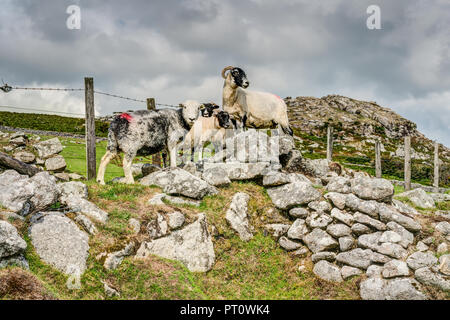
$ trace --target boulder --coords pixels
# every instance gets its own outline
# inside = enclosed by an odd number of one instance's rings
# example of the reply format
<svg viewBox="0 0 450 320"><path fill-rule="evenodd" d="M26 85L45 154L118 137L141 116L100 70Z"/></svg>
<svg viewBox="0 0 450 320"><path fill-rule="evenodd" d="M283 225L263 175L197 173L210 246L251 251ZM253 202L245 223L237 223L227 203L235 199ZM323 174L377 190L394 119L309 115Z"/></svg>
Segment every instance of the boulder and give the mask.
<svg viewBox="0 0 450 320"><path fill-rule="evenodd" d="M382 271L382 276L385 278L390 278L402 276L409 276L409 270L407 264L403 261L402 261L394 259L385 264Z"/></svg>
<svg viewBox="0 0 450 320"><path fill-rule="evenodd" d="M393 206L401 213L408 215L418 215L419 213L417 210L404 203L403 202L396 199L393 199L392 202Z"/></svg>
<svg viewBox="0 0 450 320"><path fill-rule="evenodd" d="M341 274L343 279L346 280L354 276L356 276L362 274L362 272L360 269L348 266L343 266L341 269Z"/></svg>
<svg viewBox="0 0 450 320"><path fill-rule="evenodd" d="M381 237L382 233L380 232L374 232L376 233L364 234L358 237L358 246L364 248L368 248L376 251L378 249L379 245L379 240Z"/></svg>
<svg viewBox="0 0 450 320"><path fill-rule="evenodd" d="M74 197L80 197L86 199L88 199L88 187L84 184L80 182L64 182L66 183L61 183L57 184L57 188L59 193L59 197L64 201L69 198Z"/></svg>
<svg viewBox="0 0 450 320"><path fill-rule="evenodd" d="M398 212L394 207L384 204L380 204L379 210L380 220L386 223L391 221L395 222L412 232L416 232L422 229L421 225L413 219Z"/></svg>
<svg viewBox="0 0 450 320"><path fill-rule="evenodd" d="M155 185L163 189L164 192L173 195L182 195L190 198L201 199L207 195L217 194L217 189L201 179L180 168L170 168L155 172L141 179L140 184L148 186Z"/></svg>
<svg viewBox="0 0 450 320"><path fill-rule="evenodd" d="M349 250L353 248L355 243L355 239L353 237L349 236L343 236L345 237L340 237L338 240L339 244L339 248L341 252L349 251Z"/></svg>
<svg viewBox="0 0 450 320"><path fill-rule="evenodd" d="M59 155L46 159L45 164L46 170L54 172L63 172L67 165L63 156Z"/></svg>
<svg viewBox="0 0 450 320"><path fill-rule="evenodd" d="M360 248L357 248L347 252L343 252L339 253L336 257L336 261L350 266L362 269L366 269L370 266L371 262L372 251L369 249L364 250Z"/></svg>
<svg viewBox="0 0 450 320"><path fill-rule="evenodd" d="M279 209L286 210L299 205L306 204L312 201L320 199L321 193L310 184L312 183L300 182L294 182L282 186L269 189L267 191L268 194L275 206Z"/></svg>
<svg viewBox="0 0 450 320"><path fill-rule="evenodd" d="M377 265L373 264L375 265L370 265L366 271L366 276L369 278L377 277L380 278L382 277L382 273L383 267L378 265Z"/></svg>
<svg viewBox="0 0 450 320"><path fill-rule="evenodd" d="M344 237L345 236L350 236L352 232L350 228L347 225L343 224L333 224L328 226L326 230L329 234L336 238Z"/></svg>
<svg viewBox="0 0 450 320"><path fill-rule="evenodd" d="M165 258L180 261L192 272L205 272L211 269L215 261L215 257L213 243L209 233L205 214L199 214L197 221L189 225L182 229L173 232L168 236L148 242L143 242L136 255L137 258L143 258L153 254Z"/></svg>
<svg viewBox="0 0 450 320"><path fill-rule="evenodd" d="M248 209L248 202L250 197L247 193L237 192L233 197L229 209L227 210L225 218L230 225L232 229L236 231L242 241L248 241L253 238L252 229L250 225L247 213Z"/></svg>
<svg viewBox="0 0 450 320"><path fill-rule="evenodd" d="M313 253L318 253L318 252L331 250L337 247L338 245L337 241L332 238L329 234L321 229L316 228L310 233L303 237L303 241Z"/></svg>
<svg viewBox="0 0 450 320"><path fill-rule="evenodd" d="M344 223L349 226L350 226L353 224L354 220L354 216L345 211L340 210L336 208L333 208L331 211L331 217L335 218L335 219Z"/></svg>
<svg viewBox="0 0 450 320"><path fill-rule="evenodd" d="M150 239L155 239L160 238L168 234L169 232L168 224L163 215L159 213L158 212L157 217L158 218L151 220L147 226L147 232Z"/></svg>
<svg viewBox="0 0 450 320"><path fill-rule="evenodd" d="M104 211L99 208L93 203L82 197L78 196L71 196L67 197L61 197L60 202L68 207L70 211L77 213L83 214L90 218L91 218L103 224L107 222L108 218L108 213Z"/></svg>
<svg viewBox="0 0 450 320"><path fill-rule="evenodd" d="M89 252L89 238L86 232L80 230L74 222L62 214L49 212L35 218L30 228L30 236L36 252L42 260L64 273L69 274L83 274L86 267L86 262Z"/></svg>
<svg viewBox="0 0 450 320"><path fill-rule="evenodd" d="M401 246L397 244L393 243L381 243L383 244L379 245L376 251L382 254L392 257L396 259L405 259L407 256L407 251Z"/></svg>
<svg viewBox="0 0 450 320"><path fill-rule="evenodd" d="M363 214L359 212L356 212L353 216L355 221L369 226L377 230L382 231L386 230L387 229L386 225L378 220L372 218L367 215Z"/></svg>
<svg viewBox="0 0 450 320"><path fill-rule="evenodd" d="M332 208L332 206L326 201L313 201L309 203L308 204L308 208L309 208L321 214L321 213L326 212L330 212Z"/></svg>
<svg viewBox="0 0 450 320"><path fill-rule="evenodd" d="M301 240L309 231L308 227L306 225L305 220L299 218L294 221L294 222L290 227L287 232L287 234L288 238L292 239Z"/></svg>
<svg viewBox="0 0 450 320"><path fill-rule="evenodd" d="M307 225L311 228L321 228L323 229L327 227L333 220L330 216L325 214L314 213L307 217L306 221Z"/></svg>
<svg viewBox="0 0 450 320"><path fill-rule="evenodd" d="M326 189L330 192L335 192L345 194L347 194L351 192L351 184L349 179L341 176L337 176L330 179L326 187Z"/></svg>
<svg viewBox="0 0 450 320"><path fill-rule="evenodd" d="M293 208L289 210L289 215L294 218L306 218L309 214L309 213L308 209L304 208Z"/></svg>
<svg viewBox="0 0 450 320"><path fill-rule="evenodd" d="M414 242L414 235L396 222L390 221L392 222L387 223L387 228L390 230L394 231L399 235L401 236L401 240L400 240L399 244L406 248L411 244Z"/></svg>
<svg viewBox="0 0 450 320"><path fill-rule="evenodd" d="M426 300L429 298L425 294L417 289L421 287L419 283L413 279L409 278L401 278L397 279L394 279L387 281L384 290L385 295L387 300Z"/></svg>
<svg viewBox="0 0 450 320"><path fill-rule="evenodd" d="M345 208L346 202L346 195L344 194L334 192L330 192L324 195L324 196L326 199L331 201L338 209L342 210Z"/></svg>
<svg viewBox="0 0 450 320"><path fill-rule="evenodd" d="M396 195L396 197L401 198L406 198L410 200L415 206L422 208L435 208L435 203L433 198L429 195L421 188L411 190Z"/></svg>
<svg viewBox="0 0 450 320"><path fill-rule="evenodd" d="M295 149L291 149L287 154L283 155L280 154L280 162L285 171L290 172L300 172L304 171L304 166L305 160L302 155L300 151Z"/></svg>
<svg viewBox="0 0 450 320"><path fill-rule="evenodd" d="M415 270L426 267L431 267L437 264L438 263L438 259L436 258L432 252L428 251L429 252L416 252L412 254L407 258L406 262L409 267L414 270Z"/></svg>
<svg viewBox="0 0 450 320"><path fill-rule="evenodd" d="M44 141L42 141L34 145L34 147L37 151L38 153L38 157L42 159L46 159L61 152L63 150L63 146L58 138L54 138Z"/></svg>
<svg viewBox="0 0 450 320"><path fill-rule="evenodd" d="M373 200L364 200L360 199L356 196L353 194L348 194L345 198L345 204L349 209L353 211L357 211L368 215L373 218L378 219L378 217L379 205L377 201Z"/></svg>
<svg viewBox="0 0 450 320"><path fill-rule="evenodd" d="M243 163L239 162L234 162L218 163L204 162L204 171L209 170L218 170L220 169L226 172L229 179L232 180L250 180L260 178L266 174L271 171L270 162Z"/></svg>
<svg viewBox="0 0 450 320"><path fill-rule="evenodd" d="M385 179L364 177L359 177L351 180L351 191L357 196L362 199L368 200L387 201L391 200L394 193L394 187L391 182Z"/></svg>
<svg viewBox="0 0 450 320"><path fill-rule="evenodd" d="M414 275L417 280L421 283L426 285L430 285L444 291L450 291L450 280L447 280L441 275L432 271L432 269L428 267L424 267L416 270Z"/></svg>
<svg viewBox="0 0 450 320"><path fill-rule="evenodd" d="M343 281L339 267L327 261L323 260L321 260L314 265L313 271L315 275L322 279L327 281L339 283Z"/></svg>
<svg viewBox="0 0 450 320"><path fill-rule="evenodd" d="M25 163L29 164L34 162L36 158L34 154L31 153L26 151L19 151L14 154L14 158Z"/></svg>
<svg viewBox="0 0 450 320"><path fill-rule="evenodd" d="M289 174L284 173L276 171L271 171L269 172L263 176L263 186L268 187L273 187L283 185L291 182L291 178L290 178Z"/></svg>
<svg viewBox="0 0 450 320"><path fill-rule="evenodd" d="M372 231L370 228L363 224L359 223L354 223L351 228L353 233L358 236L365 234L371 233Z"/></svg>
<svg viewBox="0 0 450 320"><path fill-rule="evenodd" d="M27 247L26 242L22 239L18 233L16 228L8 222L0 220L0 260L4 259L4 258L16 255L23 252Z"/></svg>
<svg viewBox="0 0 450 320"><path fill-rule="evenodd" d="M384 242L391 243L397 243L401 242L402 238L399 234L393 231L384 231L379 240L380 243L386 243Z"/></svg>
<svg viewBox="0 0 450 320"><path fill-rule="evenodd" d="M185 218L184 214L178 211L174 212L167 214L168 225L171 230L177 229L181 227L184 223L185 222Z"/></svg>
<svg viewBox="0 0 450 320"><path fill-rule="evenodd" d="M202 179L204 180L211 185L214 186L220 187L221 186L226 186L230 184L231 182L226 171L222 168L218 167L220 168L211 168L204 170L204 171L202 175Z"/></svg>

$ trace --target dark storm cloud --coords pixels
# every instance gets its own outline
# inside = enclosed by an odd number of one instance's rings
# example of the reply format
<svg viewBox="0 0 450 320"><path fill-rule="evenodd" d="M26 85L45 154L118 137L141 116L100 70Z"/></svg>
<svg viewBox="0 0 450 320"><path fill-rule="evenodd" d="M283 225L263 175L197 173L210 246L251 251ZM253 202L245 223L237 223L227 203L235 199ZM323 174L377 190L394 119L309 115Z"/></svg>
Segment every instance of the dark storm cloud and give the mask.
<svg viewBox="0 0 450 320"><path fill-rule="evenodd" d="M118 1L82 0L2 1L0 16L0 38L3 46L0 52L0 76L16 83L58 84L79 87L85 75L95 76L96 88L139 97L155 96L159 102L175 104L189 98L221 102L221 87L220 70L227 65L238 65L246 70L253 88L272 91L281 96L344 94L355 98L378 101L416 122L421 131L450 145L448 97L450 88L450 2L442 0L405 0L395 1L337 0L315 1L298 0L270 1L151 0ZM71 3L81 6L82 30L68 30L64 24L67 18L66 9ZM374 3L381 7L382 30L367 30L366 25L366 8ZM102 114L124 108L124 102L99 98L97 104ZM8 103L19 102L9 97Z"/></svg>

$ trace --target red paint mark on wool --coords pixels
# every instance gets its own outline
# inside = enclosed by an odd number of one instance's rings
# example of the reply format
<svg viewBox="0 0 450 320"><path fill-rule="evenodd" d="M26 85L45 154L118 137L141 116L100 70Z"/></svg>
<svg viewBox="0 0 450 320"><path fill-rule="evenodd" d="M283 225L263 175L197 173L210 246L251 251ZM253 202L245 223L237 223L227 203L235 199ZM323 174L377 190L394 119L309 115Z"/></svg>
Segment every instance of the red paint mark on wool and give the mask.
<svg viewBox="0 0 450 320"><path fill-rule="evenodd" d="M120 118L126 119L129 123L131 121L132 117L130 114L126 113L122 113L120 116Z"/></svg>
<svg viewBox="0 0 450 320"><path fill-rule="evenodd" d="M281 97L275 94L274 95L274 96L281 100Z"/></svg>

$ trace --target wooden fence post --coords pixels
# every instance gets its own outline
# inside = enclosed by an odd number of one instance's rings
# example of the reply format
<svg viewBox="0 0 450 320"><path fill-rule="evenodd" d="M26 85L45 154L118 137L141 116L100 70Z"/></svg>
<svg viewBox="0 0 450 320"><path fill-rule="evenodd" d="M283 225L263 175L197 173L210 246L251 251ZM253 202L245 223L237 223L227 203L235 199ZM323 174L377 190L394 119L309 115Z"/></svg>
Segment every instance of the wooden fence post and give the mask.
<svg viewBox="0 0 450 320"><path fill-rule="evenodd" d="M87 180L95 179L96 175L96 146L95 123L95 118L94 95L94 83L93 78L86 77L85 80L85 118L86 116L85 125L86 151L87 173Z"/></svg>
<svg viewBox="0 0 450 320"><path fill-rule="evenodd" d="M434 192L439 192L439 145L437 141L435 141L434 156L434 182L433 184L434 188Z"/></svg>
<svg viewBox="0 0 450 320"><path fill-rule="evenodd" d="M161 153L159 152L157 153L152 155L152 164L157 166L160 167L161 167ZM147 98L147 109L150 110L154 110L156 109L155 100L154 98Z"/></svg>
<svg viewBox="0 0 450 320"><path fill-rule="evenodd" d="M375 145L375 166L376 178L381 178L382 174L381 163L381 145L379 140L376 140Z"/></svg>
<svg viewBox="0 0 450 320"><path fill-rule="evenodd" d="M404 143L404 154L405 152L404 161L405 161L404 166L404 187L405 191L411 190L411 148L410 150L411 144L411 137L409 136L405 136Z"/></svg>
<svg viewBox="0 0 450 320"><path fill-rule="evenodd" d="M327 159L330 163L332 160L333 140L333 128L330 124L327 129Z"/></svg>

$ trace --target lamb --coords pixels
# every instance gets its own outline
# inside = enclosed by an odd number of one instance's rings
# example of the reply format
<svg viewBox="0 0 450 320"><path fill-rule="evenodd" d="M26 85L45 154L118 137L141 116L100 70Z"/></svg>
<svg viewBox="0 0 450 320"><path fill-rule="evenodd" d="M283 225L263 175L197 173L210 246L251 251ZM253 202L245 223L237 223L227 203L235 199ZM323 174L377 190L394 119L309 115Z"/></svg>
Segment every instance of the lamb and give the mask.
<svg viewBox="0 0 450 320"><path fill-rule="evenodd" d="M101 161L97 176L97 182L104 184L104 176L107 164L122 151L125 154L123 160L123 167L125 175L125 182L129 184L133 184L134 180L131 169L133 158L137 155L148 156L167 149L170 155L170 167L176 167L177 144L186 135L197 118L201 104L193 100L189 100L182 104L180 109L141 110L128 113L123 113L115 117L108 130L108 137L107 150Z"/></svg>
<svg viewBox="0 0 450 320"><path fill-rule="evenodd" d="M223 92L223 109L228 112L233 119L233 123L236 128L236 120L241 121L243 126L258 128L275 128L280 125L284 133L292 136L293 132L289 125L287 113L287 107L284 101L278 96L270 93L245 90L250 84L244 71L240 68L229 66L222 70L222 77L225 78Z"/></svg>
<svg viewBox="0 0 450 320"><path fill-rule="evenodd" d="M226 129L230 127L230 117L228 113L224 111L220 111L209 117L199 117L195 122L188 134L186 136L183 143L185 148L187 147L191 149L191 160L193 160L194 154L194 149L199 151L199 160L201 161L203 157L203 146L207 141L212 142L215 146L216 150L219 145L222 145L225 137Z"/></svg>
<svg viewBox="0 0 450 320"><path fill-rule="evenodd" d="M202 117L210 117L214 114L218 112L219 107L217 104L213 103L206 103L202 105L200 110L201 112Z"/></svg>

